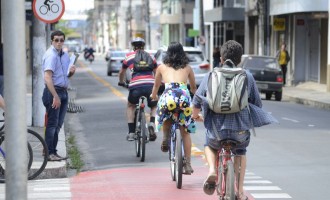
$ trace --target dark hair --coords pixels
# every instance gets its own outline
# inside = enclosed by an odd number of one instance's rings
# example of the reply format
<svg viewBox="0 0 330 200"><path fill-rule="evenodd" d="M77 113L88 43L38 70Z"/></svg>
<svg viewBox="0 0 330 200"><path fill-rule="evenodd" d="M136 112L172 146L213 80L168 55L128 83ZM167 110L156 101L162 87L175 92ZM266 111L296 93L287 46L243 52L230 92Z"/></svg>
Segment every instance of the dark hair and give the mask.
<svg viewBox="0 0 330 200"><path fill-rule="evenodd" d="M236 67L241 61L241 57L243 53L243 49L240 43L237 42L233 40L230 40L226 42L221 46L221 56L225 62L228 58L229 59L235 64Z"/></svg>
<svg viewBox="0 0 330 200"><path fill-rule="evenodd" d="M51 33L51 40L55 39L54 38L54 36L63 36L65 40L65 34L61 31L57 30Z"/></svg>
<svg viewBox="0 0 330 200"><path fill-rule="evenodd" d="M183 46L178 42L171 42L167 50L166 55L163 59L163 63L168 65L176 70L181 68L185 68L186 66L189 62L189 60L186 54L183 49Z"/></svg>

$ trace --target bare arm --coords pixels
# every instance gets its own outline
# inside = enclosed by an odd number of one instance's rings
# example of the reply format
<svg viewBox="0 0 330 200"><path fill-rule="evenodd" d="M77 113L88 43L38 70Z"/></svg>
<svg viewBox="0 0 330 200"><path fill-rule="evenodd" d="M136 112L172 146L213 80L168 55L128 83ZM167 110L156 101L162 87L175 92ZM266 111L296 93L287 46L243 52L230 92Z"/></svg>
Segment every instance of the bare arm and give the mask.
<svg viewBox="0 0 330 200"><path fill-rule="evenodd" d="M46 70L44 74L44 78L46 85L48 89L51 93L53 97L53 100L52 107L56 109L60 107L61 102L59 97L55 89L52 79L53 72L50 70Z"/></svg>
<svg viewBox="0 0 330 200"><path fill-rule="evenodd" d="M157 69L156 72L155 77L155 81L152 91L151 98L154 100L158 99L157 98L157 93L161 84L162 76L161 71L163 67L162 66L161 64Z"/></svg>
<svg viewBox="0 0 330 200"><path fill-rule="evenodd" d="M5 110L5 102L3 97L2 96L1 94L0 96L0 107L4 112Z"/></svg>
<svg viewBox="0 0 330 200"><path fill-rule="evenodd" d="M124 80L126 73L127 68L124 68L122 67L119 73L119 81L120 83L124 83Z"/></svg>
<svg viewBox="0 0 330 200"><path fill-rule="evenodd" d="M197 89L195 79L194 73L191 67L189 67L189 73L188 77L190 85L190 89L193 94L195 94L195 93Z"/></svg>

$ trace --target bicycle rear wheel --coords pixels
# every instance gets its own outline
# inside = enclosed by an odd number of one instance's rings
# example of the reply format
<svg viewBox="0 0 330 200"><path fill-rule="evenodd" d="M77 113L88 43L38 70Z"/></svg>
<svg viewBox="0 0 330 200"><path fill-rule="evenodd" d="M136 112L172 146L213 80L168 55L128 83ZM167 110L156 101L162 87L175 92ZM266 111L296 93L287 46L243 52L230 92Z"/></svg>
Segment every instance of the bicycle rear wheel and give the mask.
<svg viewBox="0 0 330 200"><path fill-rule="evenodd" d="M48 161L48 148L45 141L42 137L41 135L34 131L29 129L27 129L27 139L28 141L31 146L33 154L33 161L31 169L29 170L28 179L30 180L35 178L42 173L46 166Z"/></svg>
<svg viewBox="0 0 330 200"><path fill-rule="evenodd" d="M223 156L224 157L223 155L219 155L218 166L217 177L218 175L217 184L217 194L221 197L218 199L222 200L225 195L225 191L224 188L226 187L222 186L225 184L224 175Z"/></svg>
<svg viewBox="0 0 330 200"><path fill-rule="evenodd" d="M226 181L226 192L225 199L231 200L235 200L235 180L234 165L232 160L228 160L227 163Z"/></svg>
<svg viewBox="0 0 330 200"><path fill-rule="evenodd" d="M141 129L141 121L140 114L136 109L135 116L135 126L136 124L135 131L136 135L135 142L135 146L136 156L139 157L140 157L140 153L141 143L140 138L139 140Z"/></svg>
<svg viewBox="0 0 330 200"><path fill-rule="evenodd" d="M139 136L141 151L140 149L141 153L141 157L140 161L143 162L144 162L145 158L146 150L147 131L145 114L143 110L140 114L141 114L141 127L140 138Z"/></svg>
<svg viewBox="0 0 330 200"><path fill-rule="evenodd" d="M175 156L175 171L176 183L176 187L179 189L181 189L182 185L182 181L183 165L182 147L182 139L181 134L179 130L180 129L176 129L176 133Z"/></svg>
<svg viewBox="0 0 330 200"><path fill-rule="evenodd" d="M171 135L169 147L170 147L169 150L169 155L170 165L171 175L172 181L176 181L176 174L175 172L176 170L175 165L176 167L175 160L175 146L176 142L175 140L176 138L171 136L176 135L172 133L173 131L172 129L171 131Z"/></svg>
<svg viewBox="0 0 330 200"><path fill-rule="evenodd" d="M4 132L0 132L0 183L4 183L5 181L5 173L6 163L5 159L6 155L5 141L5 137ZM33 154L31 146L28 142L27 144L28 149L27 153L28 163L28 171L30 170L33 160Z"/></svg>

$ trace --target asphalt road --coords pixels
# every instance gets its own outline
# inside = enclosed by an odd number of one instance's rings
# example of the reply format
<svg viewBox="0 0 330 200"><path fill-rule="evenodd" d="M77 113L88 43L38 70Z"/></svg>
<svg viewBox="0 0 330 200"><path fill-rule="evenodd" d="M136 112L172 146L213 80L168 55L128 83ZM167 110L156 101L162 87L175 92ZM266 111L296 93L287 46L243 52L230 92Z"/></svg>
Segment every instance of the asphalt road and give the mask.
<svg viewBox="0 0 330 200"><path fill-rule="evenodd" d="M279 123L255 129L258 137L252 137L248 152L248 162L246 180L244 185L247 192L256 199L310 199L327 200L329 195L328 185L330 177L329 167L330 163L329 154L330 128L329 118L330 112L288 102L285 98L282 102L269 101L263 100L264 109L272 114L278 119ZM83 61L75 76L72 80L72 87L77 89L71 93L76 103L84 107L84 113L68 114L68 120L71 132L75 134L85 162L85 171L102 171L113 170L112 173L123 173L119 170L126 170L139 168L144 169L156 169L160 170L155 174L162 173L165 177L170 176L169 169L168 155L160 151L161 136L156 141L147 144L147 150L146 161L142 163L134 154L134 143L126 142L127 125L125 111L126 105L127 89L117 86L118 78L117 74L111 77L106 76L106 63L103 57L97 59L91 65ZM204 139L204 129L203 124L199 123L197 133L191 137L195 146L194 151L193 167L197 169L194 179L189 178L186 187L201 191L201 185L207 172L205 161L201 155ZM150 190L151 196L154 190ZM195 193L188 193L195 196Z"/></svg>

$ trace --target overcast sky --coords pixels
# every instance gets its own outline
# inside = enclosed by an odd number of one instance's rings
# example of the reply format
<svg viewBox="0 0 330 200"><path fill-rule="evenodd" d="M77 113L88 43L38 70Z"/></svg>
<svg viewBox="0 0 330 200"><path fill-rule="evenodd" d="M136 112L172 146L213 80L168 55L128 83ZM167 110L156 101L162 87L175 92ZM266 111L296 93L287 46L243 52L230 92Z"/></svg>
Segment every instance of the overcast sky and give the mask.
<svg viewBox="0 0 330 200"><path fill-rule="evenodd" d="M79 11L93 8L94 4L94 0L64 0L65 6L66 11L73 11L77 12Z"/></svg>

